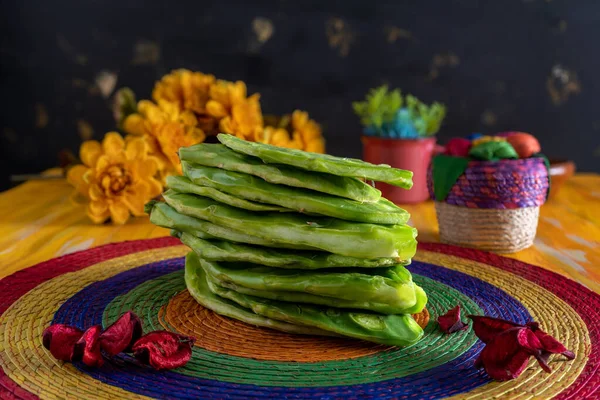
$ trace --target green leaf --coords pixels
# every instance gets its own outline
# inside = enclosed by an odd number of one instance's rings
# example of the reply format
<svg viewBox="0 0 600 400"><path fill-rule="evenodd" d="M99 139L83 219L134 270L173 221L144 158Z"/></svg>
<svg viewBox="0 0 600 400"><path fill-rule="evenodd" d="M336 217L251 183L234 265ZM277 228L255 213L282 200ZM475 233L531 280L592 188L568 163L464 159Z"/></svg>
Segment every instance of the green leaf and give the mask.
<svg viewBox="0 0 600 400"><path fill-rule="evenodd" d="M388 87L385 85L370 90L364 102L356 102L352 103L354 111L361 119L361 123L365 126L372 126L380 129L384 123L393 121L397 110L401 107L403 102L401 92L397 89L388 93Z"/></svg>
<svg viewBox="0 0 600 400"><path fill-rule="evenodd" d="M440 201L444 201L452 188L458 179L465 171L469 162L468 158L443 155L438 155L432 159L432 173L434 189L435 200Z"/></svg>
<svg viewBox="0 0 600 400"><path fill-rule="evenodd" d="M123 123L126 118L130 115L137 112L137 106L135 94L130 88L126 87L118 90L114 96L113 109L113 114L119 130L123 131Z"/></svg>

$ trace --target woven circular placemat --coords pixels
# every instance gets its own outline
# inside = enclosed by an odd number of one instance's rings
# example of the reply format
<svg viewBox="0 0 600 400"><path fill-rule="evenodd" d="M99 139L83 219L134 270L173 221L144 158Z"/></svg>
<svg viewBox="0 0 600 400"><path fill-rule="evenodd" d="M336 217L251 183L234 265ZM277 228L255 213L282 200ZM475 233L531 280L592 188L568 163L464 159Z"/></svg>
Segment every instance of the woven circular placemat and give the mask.
<svg viewBox="0 0 600 400"><path fill-rule="evenodd" d="M353 340L292 335L252 326L215 314L196 303L187 293L183 279L183 257L188 250L172 237L104 246L52 260L19 272L0 281L0 398L265 398L436 398L456 396L462 398L583 398L595 396L600 382L599 362L600 332L600 296L574 282L543 269L492 254L445 245L421 245L417 257L409 268L429 296L428 313L416 317L423 324L428 321L423 339L415 345L402 349ZM41 332L51 323L65 323L83 328L101 323L107 326L126 310L134 310L143 320L145 330L166 329L197 337L191 361L184 367L173 371L159 372L135 365L129 355L119 355L98 369L56 361L41 345ZM441 334L435 321L438 315L459 303L465 312L501 317L522 323L534 320L578 355L574 361L564 363L559 356L551 359L552 373L545 373L533 361L519 379L507 382L492 382L482 370L474 369L473 362L483 347L470 328L452 335Z"/></svg>

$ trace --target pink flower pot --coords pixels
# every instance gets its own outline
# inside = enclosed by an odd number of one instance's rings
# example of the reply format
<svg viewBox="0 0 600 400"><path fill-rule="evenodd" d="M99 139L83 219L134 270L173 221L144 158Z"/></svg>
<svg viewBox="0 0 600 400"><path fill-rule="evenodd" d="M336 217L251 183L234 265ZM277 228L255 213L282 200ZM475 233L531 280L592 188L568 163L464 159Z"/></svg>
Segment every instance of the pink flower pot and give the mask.
<svg viewBox="0 0 600 400"><path fill-rule="evenodd" d="M413 180L414 186L409 190L382 183L377 182L376 187L382 191L383 196L395 203L403 204L424 202L429 199L429 195L427 187L427 171L436 145L436 141L435 137L420 139L409 140L403 139L392 139L362 136L363 149L363 159L369 163L378 164L388 164L395 168L409 170L414 173Z"/></svg>

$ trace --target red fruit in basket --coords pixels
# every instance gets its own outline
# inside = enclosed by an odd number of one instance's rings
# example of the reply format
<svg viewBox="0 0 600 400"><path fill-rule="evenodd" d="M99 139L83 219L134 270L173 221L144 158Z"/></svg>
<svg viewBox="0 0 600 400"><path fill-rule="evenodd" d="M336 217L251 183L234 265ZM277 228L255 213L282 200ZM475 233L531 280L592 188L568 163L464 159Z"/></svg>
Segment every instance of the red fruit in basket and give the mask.
<svg viewBox="0 0 600 400"><path fill-rule="evenodd" d="M511 144L517 153L520 158L527 158L541 151L541 147L538 140L534 136L527 133L519 132L511 135L506 138L507 142Z"/></svg>
<svg viewBox="0 0 600 400"><path fill-rule="evenodd" d="M45 329L43 333L42 340L43 346L50 351L50 352L56 359L64 361L71 361L73 356L74 347L77 342L82 336L84 332L77 328L62 324L54 324Z"/></svg>
<svg viewBox="0 0 600 400"><path fill-rule="evenodd" d="M83 363L90 367L99 367L103 365L104 361L100 348L100 344L99 339L102 328L100 325L96 325L87 329L76 344L75 344L72 361L83 361Z"/></svg>
<svg viewBox="0 0 600 400"><path fill-rule="evenodd" d="M130 352L133 345L142 335L142 326L140 318L133 312L129 311L124 314L104 331L101 334L99 338L101 349L109 355L113 356L122 352Z"/></svg>
<svg viewBox="0 0 600 400"><path fill-rule="evenodd" d="M469 324L466 324L461 320L460 305L458 305L450 310L445 314L438 317L437 321L442 331L446 333L453 333L467 328Z"/></svg>
<svg viewBox="0 0 600 400"><path fill-rule="evenodd" d="M148 364L157 370L162 370L178 368L186 364L191 357L194 340L193 338L166 331L155 331L147 334L138 339L133 346L134 356L142 362Z"/></svg>
<svg viewBox="0 0 600 400"><path fill-rule="evenodd" d="M453 138L447 143L445 153L448 155L458 157L467 157L472 144L470 140L463 138Z"/></svg>

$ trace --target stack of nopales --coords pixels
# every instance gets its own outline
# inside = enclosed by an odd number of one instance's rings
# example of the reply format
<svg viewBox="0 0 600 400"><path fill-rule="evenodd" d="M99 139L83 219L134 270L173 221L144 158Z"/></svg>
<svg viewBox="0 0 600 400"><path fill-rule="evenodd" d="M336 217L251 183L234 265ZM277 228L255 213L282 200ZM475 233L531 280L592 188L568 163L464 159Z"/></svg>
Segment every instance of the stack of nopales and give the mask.
<svg viewBox="0 0 600 400"><path fill-rule="evenodd" d="M154 224L171 229L173 234L193 250L186 258L185 277L188 290L201 305L218 313L250 324L293 333L351 337L389 345L406 346L419 340L424 332L411 316L422 311L427 301L426 293L413 282L411 274L405 267L416 252L416 230L406 225L410 214L380 196L381 192L360 179L379 181L407 188L412 186L412 173L382 165L372 165L359 160L340 158L244 141L233 136L220 134L218 138L221 144L201 144L179 149L184 176L169 176L167 182L168 190L163 195L166 202L152 202L145 206Z"/></svg>

